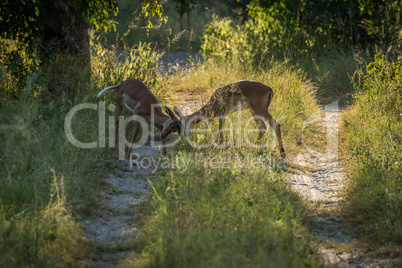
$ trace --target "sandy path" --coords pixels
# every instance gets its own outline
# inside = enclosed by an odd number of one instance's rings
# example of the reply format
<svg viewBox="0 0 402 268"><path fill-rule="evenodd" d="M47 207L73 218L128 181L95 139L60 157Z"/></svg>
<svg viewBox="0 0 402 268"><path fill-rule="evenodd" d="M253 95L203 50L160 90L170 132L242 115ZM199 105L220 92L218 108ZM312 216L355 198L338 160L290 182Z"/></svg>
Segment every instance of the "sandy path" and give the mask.
<svg viewBox="0 0 402 268"><path fill-rule="evenodd" d="M97 214L101 216L95 216L81 221L87 230L86 239L96 246L97 250L93 259L85 261L85 265L93 267L114 267L124 258L130 255L130 242L138 238L140 232L136 226L139 215L134 214L134 207L139 206L146 200L146 196L151 188L147 180L152 175L155 170L153 167L139 167L135 165L130 166L129 161L116 161L116 172L103 179L110 187L110 191L101 193L102 197L100 201L104 207ZM158 147L144 146L132 150L142 158L150 157L156 159L160 158L160 151Z"/></svg>
<svg viewBox="0 0 402 268"><path fill-rule="evenodd" d="M394 267L390 260L374 258L364 257L365 250L361 249L356 249L357 240L350 236L345 221L340 215L339 211L343 202L341 192L344 186L345 174L338 161L338 132L342 111L337 106L337 102L325 107L325 116L320 118L326 133L326 149L324 153L320 153L307 149L308 152L299 155L290 161L301 166L307 167L316 171L310 172L300 172L300 174L288 173L287 179L291 184L291 188L311 202L313 206L317 207L315 214L312 218L311 231L313 235L317 238L317 246L325 263L338 265L342 267ZM350 250L345 250L349 248L353 248Z"/></svg>

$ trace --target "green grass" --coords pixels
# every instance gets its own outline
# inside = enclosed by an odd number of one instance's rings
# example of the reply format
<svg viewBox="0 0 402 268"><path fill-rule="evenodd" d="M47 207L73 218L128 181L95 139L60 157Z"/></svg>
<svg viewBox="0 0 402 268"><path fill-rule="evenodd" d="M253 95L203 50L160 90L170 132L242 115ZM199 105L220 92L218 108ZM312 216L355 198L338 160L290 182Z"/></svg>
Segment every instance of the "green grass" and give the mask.
<svg viewBox="0 0 402 268"><path fill-rule="evenodd" d="M402 143L401 138L402 128L401 113L402 115L401 88L402 69L399 62L389 61L383 54L378 54L373 63L369 64L365 73L361 72L361 79L357 82L358 90L354 96L353 104L346 111L343 118L343 147L349 159L347 166L350 172L345 195L347 202L344 210L345 214L353 223L361 237L386 255L397 256L401 254L402 232L401 212L402 192L402 174L401 170L402 152Z"/></svg>
<svg viewBox="0 0 402 268"><path fill-rule="evenodd" d="M106 159L111 159L109 150L82 150L72 145L66 138L64 131L64 117L70 106L59 102L49 106L41 104L37 100L28 98L20 101L1 100L2 114L0 118L0 149L1 166L0 173L0 204L1 208L0 223L0 250L1 260L0 265L21 266L27 265L50 266L63 264L76 265L78 259L89 253L87 244L82 240L82 229L74 216L91 214L98 205L95 200L97 190L103 186L99 178L108 168L103 164ZM73 123L76 137L85 141L97 140L97 121L96 112L89 111L78 114Z"/></svg>
<svg viewBox="0 0 402 268"><path fill-rule="evenodd" d="M51 267L55 265L77 265L77 260L85 257L90 253L88 245L82 239L83 233L82 229L69 209L66 199L65 185L63 178L54 176L49 193L48 203L34 208L26 202L23 211L19 211L19 203L11 203L6 200L2 201L0 216L0 252L1 256L0 265L3 267L17 267L28 265L31 267ZM36 196L36 202L41 202L40 197ZM7 188L10 192L14 189ZM21 184L20 189L25 188ZM11 181L10 176L7 180ZM88 187L88 183L84 186ZM93 187L95 183L91 183Z"/></svg>
<svg viewBox="0 0 402 268"><path fill-rule="evenodd" d="M82 238L83 230L79 223L81 216L97 213L99 207L96 198L100 190L108 188L99 179L113 169L114 154L110 149L93 150L79 149L67 141L64 130L65 115L74 105L85 102L99 103L95 98L97 92L107 86L116 85L128 78L139 78L149 85L159 100L172 102L189 95L207 101L215 89L241 79L257 80L273 88L275 97L269 110L282 126L285 149L289 160L306 146L318 150L323 147L324 138L315 124L304 128L306 120L320 109L316 98L317 86L321 104L347 94L351 90L350 77L357 65L353 53L328 49L325 54L311 56L299 51L290 51L288 55L296 55L282 63L272 60L287 57L261 47L258 56L255 50L245 47L246 39L243 32L235 32L234 39L213 48L240 52L236 62L227 58L206 63L186 73L178 73L166 78L158 78L154 65L160 56L150 49L198 51L204 41L202 34L213 13L228 16L225 4L208 2L206 6L199 4L191 14L192 27L180 33L178 16L171 1L164 6L169 24L151 29L149 38L137 10L122 9L118 18L117 33L100 34L99 41L109 46L108 50L97 43L92 43L93 52L91 65L86 65L83 58L60 55L54 57L40 70L28 71L37 62L26 59L24 73L11 73L12 66L1 62L0 139L0 267L28 266L33 267L78 266L81 259L90 257L93 249ZM308 211L306 203L291 191L277 156L276 137L270 135L261 142L272 141L267 149L257 150L239 146L223 150L211 148L195 150L182 141L174 153L178 161L190 161L186 169L165 169L154 183L154 193L146 209L139 239L126 247L137 249L136 266L213 266L314 267L321 266L309 235L305 228ZM363 76L352 105L345 113L344 121L343 147L350 160L347 164L350 174L345 196L344 213L364 238L375 247L380 246L380 252L394 256L400 255L402 238L401 191L401 80L400 65L382 59L371 66L370 75ZM73 127L76 137L85 142L98 140L98 119L96 111L84 110L74 118ZM207 143L218 126L214 123L213 129L204 135L194 135L189 138L198 143ZM279 165L269 169L253 166L249 160L262 158L270 163ZM116 48L133 48L129 52L131 59L116 58ZM116 94L109 93L103 97L107 104L116 103ZM229 167L213 168L221 160L229 160ZM241 114L243 124L250 114L246 111ZM29 78L26 86L22 87L24 76ZM140 40L153 43L138 45ZM239 161L246 166L233 166ZM289 167L300 168L290 163Z"/></svg>
<svg viewBox="0 0 402 268"><path fill-rule="evenodd" d="M155 199L152 203L151 214L144 223L141 240L145 248L143 252L146 266L169 267L181 266L192 267L313 267L319 266L308 236L301 223L306 211L303 208L303 204L296 194L292 192L280 173L251 169L214 169L197 166L192 163L185 172L179 171L170 171L163 174L155 187ZM194 158L193 152L179 154L185 158Z"/></svg>
<svg viewBox="0 0 402 268"><path fill-rule="evenodd" d="M353 85L351 79L353 75L361 64L356 60L354 51L344 51L334 48L327 48L324 53L312 56L306 56L301 59L292 59L290 63L302 69L316 86L317 88L317 96L320 103L325 104L335 101L339 101L340 105L345 105L350 101L353 90Z"/></svg>

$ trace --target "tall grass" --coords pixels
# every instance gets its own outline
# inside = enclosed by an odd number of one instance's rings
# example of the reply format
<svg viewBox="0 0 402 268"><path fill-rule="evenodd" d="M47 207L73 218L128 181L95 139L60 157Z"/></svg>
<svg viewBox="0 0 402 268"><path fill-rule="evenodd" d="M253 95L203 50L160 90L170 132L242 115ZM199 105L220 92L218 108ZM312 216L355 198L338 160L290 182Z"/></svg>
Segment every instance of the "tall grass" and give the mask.
<svg viewBox="0 0 402 268"><path fill-rule="evenodd" d="M77 265L77 259L84 258L89 251L82 238L83 233L80 227L69 210L66 201L65 188L63 177L57 177L53 170L54 176L50 186L50 194L48 204L43 204L40 210L32 210L25 203L25 210L18 212L18 204L11 206L3 201L2 208L0 213L1 233L0 241L1 251L0 265L3 267L20 267L26 265L34 267L42 267L65 264L66 265Z"/></svg>
<svg viewBox="0 0 402 268"><path fill-rule="evenodd" d="M66 138L64 131L64 117L70 106L57 101L46 105L42 104L37 100L28 98L18 101L2 100L1 105L2 114L0 118L1 126L0 137L1 159L0 202L2 211L0 227L1 236L0 243L2 249L0 255L5 264L19 266L29 265L52 266L61 263L75 265L78 259L88 252L86 244L82 239L82 230L72 212L83 215L93 213L93 209L98 206L95 198L97 193L95 189L101 187L98 177L107 170L100 162L111 158L106 150L81 150L70 143ZM78 113L74 120L74 134L77 139L89 142L97 139L97 114L93 111ZM63 191L54 192L56 187L63 187ZM63 183L59 178L64 177ZM57 174L57 179L52 171Z"/></svg>
<svg viewBox="0 0 402 268"><path fill-rule="evenodd" d="M390 245L390 251L384 250L385 254L400 254L400 247L402 240L402 213L401 209L402 197L402 174L401 170L402 152L402 142L401 138L402 128L401 116L402 112L402 66L398 61L392 62L381 53L376 56L374 61L364 70L360 70L360 78L357 82L357 91L354 96L354 102L347 110L343 118L344 135L344 147L350 156L348 166L350 173L346 195L347 200L345 212L358 228L362 238L380 245Z"/></svg>
<svg viewBox="0 0 402 268"><path fill-rule="evenodd" d="M351 80L353 75L361 65L355 57L355 53L352 51L343 51L334 47L332 48L327 48L325 53L312 56L308 56L300 58L293 58L290 62L290 64L302 69L317 88L317 97L319 102L323 104L329 103L335 101L339 101L341 105L344 105L350 101L353 90L353 84Z"/></svg>

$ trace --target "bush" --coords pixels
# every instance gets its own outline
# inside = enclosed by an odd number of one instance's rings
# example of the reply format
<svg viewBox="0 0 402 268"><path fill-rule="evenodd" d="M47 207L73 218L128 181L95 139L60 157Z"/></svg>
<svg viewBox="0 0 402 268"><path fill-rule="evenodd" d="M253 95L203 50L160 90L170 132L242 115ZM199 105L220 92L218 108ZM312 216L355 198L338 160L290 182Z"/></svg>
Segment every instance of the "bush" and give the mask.
<svg viewBox="0 0 402 268"><path fill-rule="evenodd" d="M158 53L151 49L149 44L144 43L140 43L134 48L129 49L125 51L119 51L114 48L107 49L98 44L94 44L92 62L92 85L94 89L98 89L100 90L108 86L117 85L128 79L139 79L149 86L153 93L158 99L163 100L169 96L163 86L164 80L157 77L158 73L157 70L158 62L162 54ZM117 100L117 94L114 94L113 100ZM104 98L110 98L106 94Z"/></svg>

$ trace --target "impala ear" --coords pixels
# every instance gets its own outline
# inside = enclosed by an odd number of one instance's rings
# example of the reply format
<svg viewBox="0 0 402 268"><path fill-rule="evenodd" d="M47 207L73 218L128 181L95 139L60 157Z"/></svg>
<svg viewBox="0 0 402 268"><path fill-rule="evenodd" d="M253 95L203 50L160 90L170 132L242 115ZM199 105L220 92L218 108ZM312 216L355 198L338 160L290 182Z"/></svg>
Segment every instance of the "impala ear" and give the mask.
<svg viewBox="0 0 402 268"><path fill-rule="evenodd" d="M176 119L176 118L173 112L166 106L165 107L165 111L171 118L172 119Z"/></svg>
<svg viewBox="0 0 402 268"><path fill-rule="evenodd" d="M179 119L184 119L185 117L181 112L178 107L174 106L174 110L176 114L181 118Z"/></svg>
<svg viewBox="0 0 402 268"><path fill-rule="evenodd" d="M168 107L166 106L164 106L166 114L167 113L170 117L170 111Z"/></svg>

